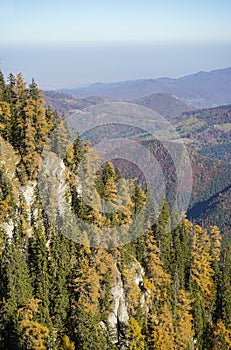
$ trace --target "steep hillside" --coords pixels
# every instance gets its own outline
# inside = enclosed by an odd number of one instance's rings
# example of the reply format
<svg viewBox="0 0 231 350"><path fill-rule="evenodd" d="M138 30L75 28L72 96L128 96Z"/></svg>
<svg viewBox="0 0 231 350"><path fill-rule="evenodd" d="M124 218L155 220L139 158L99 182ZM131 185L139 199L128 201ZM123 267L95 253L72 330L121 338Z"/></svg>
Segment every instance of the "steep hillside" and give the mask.
<svg viewBox="0 0 231 350"><path fill-rule="evenodd" d="M191 199L189 207L190 208L194 207L197 203L202 203L208 200L213 196L222 191L231 183L231 165L226 163L208 158L200 155L188 149L189 157L190 155L193 179ZM153 140L143 141L141 142L146 148L150 150L157 160L161 167L166 179L167 191L171 191L169 194L171 198L172 185L174 187L175 176L174 173L174 166L171 162L164 148L157 142ZM120 170L125 177L137 178L143 186L146 184L144 175L137 166L124 160L120 159L113 162ZM226 199L230 201L230 197ZM221 212L224 209L220 208Z"/></svg>
<svg viewBox="0 0 231 350"><path fill-rule="evenodd" d="M160 214L156 217L155 197L146 192L132 180L125 180L109 160L101 165L97 154L88 142L83 142L77 133L75 140L70 140L66 124L51 108L44 108L41 93L34 81L28 87L20 74L15 77L10 75L10 82L6 84L0 71L0 350L46 349L93 350L147 350L192 349L192 344L196 344L199 350L229 349L231 334L231 300L230 296L231 272L230 257L231 245L227 241L223 250L222 238L218 227L203 228L190 222L171 208L165 198L161 198ZM195 197L205 199L208 193L218 192L227 179L229 166L217 161L216 165L192 153L192 161L197 180ZM166 149L159 143L152 140L140 141L156 156L166 178L167 185L174 185L174 165Z"/></svg>
<svg viewBox="0 0 231 350"><path fill-rule="evenodd" d="M204 226L215 225L219 225L222 229L223 233L228 236L229 236L231 224L231 184L225 188L209 198L205 201L199 202L188 211L188 217L195 222L199 224Z"/></svg>
<svg viewBox="0 0 231 350"><path fill-rule="evenodd" d="M215 160L199 155L199 154L188 149L191 162L192 172L193 178L191 198L187 215L190 218L203 225L208 226L208 223L218 225L224 234L230 235L231 226L230 219L231 198L230 194L231 174L231 165L220 161ZM175 183L174 166L170 161L161 146L153 140L145 141L141 143L152 152L160 165L164 174L166 182L166 192L170 207L172 205L171 201L174 196ZM142 185L145 186L146 182L143 174L137 166L121 159L113 161L114 165L119 168L124 177L137 178Z"/></svg>

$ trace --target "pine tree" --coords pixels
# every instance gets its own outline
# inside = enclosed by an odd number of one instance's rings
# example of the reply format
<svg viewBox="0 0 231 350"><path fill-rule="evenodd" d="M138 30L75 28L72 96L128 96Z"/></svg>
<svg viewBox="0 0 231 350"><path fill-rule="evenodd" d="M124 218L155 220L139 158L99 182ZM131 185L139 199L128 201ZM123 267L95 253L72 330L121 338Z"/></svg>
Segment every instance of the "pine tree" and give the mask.
<svg viewBox="0 0 231 350"><path fill-rule="evenodd" d="M10 104L12 116L15 109L16 95L15 88L16 82L16 78L11 72L7 78L7 84L5 88L5 94L6 102L8 102Z"/></svg>
<svg viewBox="0 0 231 350"><path fill-rule="evenodd" d="M133 209L134 215L136 215L143 209L145 202L145 195L140 186L135 184L136 183L132 182L132 193L131 197L133 204Z"/></svg>

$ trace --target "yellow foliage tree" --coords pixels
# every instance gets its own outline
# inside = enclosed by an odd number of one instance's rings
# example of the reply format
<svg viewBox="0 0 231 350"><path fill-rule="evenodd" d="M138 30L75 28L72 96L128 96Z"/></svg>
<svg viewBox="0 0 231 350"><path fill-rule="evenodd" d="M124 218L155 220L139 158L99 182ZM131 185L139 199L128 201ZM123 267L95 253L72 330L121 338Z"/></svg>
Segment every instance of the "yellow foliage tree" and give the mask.
<svg viewBox="0 0 231 350"><path fill-rule="evenodd" d="M214 330L214 335L213 350L226 350L231 349L231 330L226 328L225 324L221 321L223 320L218 320Z"/></svg>
<svg viewBox="0 0 231 350"><path fill-rule="evenodd" d="M152 320L152 327L151 334L149 342L151 349L156 350L171 350L175 349L174 340L174 329L172 319L172 315L170 310L166 303L159 309L158 314L153 315Z"/></svg>
<svg viewBox="0 0 231 350"><path fill-rule="evenodd" d="M35 319L36 314L38 314L39 310L39 304L42 300L32 298L25 303L23 307L19 309L18 313L19 319L19 324L21 328L22 332L23 343L27 349L36 350L47 350L47 345L49 333L49 329L45 325L38 323Z"/></svg>
<svg viewBox="0 0 231 350"><path fill-rule="evenodd" d="M209 232L211 244L211 254L212 258L215 262L219 262L220 261L221 247L221 239L222 239L220 231L218 227L216 226L212 226Z"/></svg>
<svg viewBox="0 0 231 350"><path fill-rule="evenodd" d="M212 268L212 258L210 253L211 241L209 236L206 230L202 229L200 226L196 225L192 239L192 255L191 280L192 284L199 292L200 299L205 303L205 307L209 305L215 293L215 288L213 278L214 274L214 270Z"/></svg>
<svg viewBox="0 0 231 350"><path fill-rule="evenodd" d="M178 301L176 305L176 313L174 325L175 331L175 349L180 350L192 349L192 341L194 333L193 330L193 326L192 321L193 319L191 313L191 301L189 297L189 294L184 291L185 290L180 290L179 293L178 297Z"/></svg>
<svg viewBox="0 0 231 350"><path fill-rule="evenodd" d="M64 335L63 339L62 337L62 342L60 346L59 345L58 350L75 350L75 346L73 342L72 343L67 335Z"/></svg>
<svg viewBox="0 0 231 350"><path fill-rule="evenodd" d="M151 231L147 231L146 244L147 248L146 257L147 278L144 282L146 289L152 293L149 293L151 300L154 300L154 304L158 307L158 305L166 301L167 297L167 292L170 285L170 276L164 272L163 268L163 264L160 258L160 251L157 246Z"/></svg>
<svg viewBox="0 0 231 350"><path fill-rule="evenodd" d="M145 348L144 338L145 338L141 331L141 327L135 318L131 317L127 324L128 328L127 332L126 333L126 339L128 340L129 344L129 350L144 350Z"/></svg>

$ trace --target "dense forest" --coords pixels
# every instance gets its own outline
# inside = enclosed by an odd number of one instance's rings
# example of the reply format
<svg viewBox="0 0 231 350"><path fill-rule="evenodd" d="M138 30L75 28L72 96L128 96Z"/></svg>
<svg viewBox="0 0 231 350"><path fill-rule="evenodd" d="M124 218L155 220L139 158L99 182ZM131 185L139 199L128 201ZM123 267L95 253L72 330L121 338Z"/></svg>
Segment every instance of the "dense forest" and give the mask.
<svg viewBox="0 0 231 350"><path fill-rule="evenodd" d="M167 201L163 199L161 212L154 224L139 237L119 247L112 243L110 248L98 248L86 232L82 232L85 238L85 244L78 243L71 229L70 234L53 200L46 205L42 196L42 189L39 185L39 169L44 149L62 155L64 191L71 210L80 219L93 227L93 235L102 237L105 227L112 232L111 241L115 240L116 234L125 235L128 229L135 229L131 223L148 201L148 193L133 180L123 179L119 170L110 162L104 163L99 171L90 176L97 157L89 142L82 142L78 134L67 150L67 131L63 120L50 107L46 107L41 93L34 81L28 86L20 73L16 76L10 74L7 81L0 72L0 271L0 349L8 350L31 349L88 350L124 349L135 350L226 350L231 348L231 245L228 239L223 239L217 226L202 227L192 223L183 216L180 224L174 225L174 213L170 213ZM95 203L94 209L85 201L79 188L79 164L84 158L84 167L90 180L96 184L95 190L90 193ZM101 208L104 202L110 201L123 208L114 212Z"/></svg>
<svg viewBox="0 0 231 350"><path fill-rule="evenodd" d="M230 163L231 159L230 154L231 120L231 106L229 103L228 105L182 113L180 117L176 117L174 123L182 138L184 138L191 147L202 155L221 160Z"/></svg>

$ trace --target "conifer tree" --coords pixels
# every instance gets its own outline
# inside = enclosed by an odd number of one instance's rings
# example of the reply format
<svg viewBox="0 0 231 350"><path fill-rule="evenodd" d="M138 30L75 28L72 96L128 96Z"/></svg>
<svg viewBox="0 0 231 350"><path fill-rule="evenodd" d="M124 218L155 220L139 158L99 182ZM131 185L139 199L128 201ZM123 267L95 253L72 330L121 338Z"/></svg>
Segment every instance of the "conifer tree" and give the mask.
<svg viewBox="0 0 231 350"><path fill-rule="evenodd" d="M195 333L197 340L198 349L209 349L209 344L208 340L210 337L212 318L212 310L213 302L216 292L216 287L213 279L214 275L214 271L212 267L212 258L210 249L211 245L211 242L206 230L202 229L200 226L196 225L193 230L192 243L192 260L190 284L190 289L194 300L193 309Z"/></svg>
<svg viewBox="0 0 231 350"><path fill-rule="evenodd" d="M158 312L158 315L153 315L152 320L152 324L150 332L150 337L148 342L153 350L170 350L174 349L174 331L172 318L171 311L167 305L168 304L163 304L160 308Z"/></svg>
<svg viewBox="0 0 231 350"><path fill-rule="evenodd" d="M1 70L0 73L0 102L4 100L5 96L5 91L6 85L4 76Z"/></svg>
<svg viewBox="0 0 231 350"><path fill-rule="evenodd" d="M172 255L171 262L171 267L170 267L172 279L173 306L174 308L177 302L178 296L180 290L188 290L189 286L189 280L191 259L190 246L190 229L188 229L188 220L183 219L181 223L177 225L177 226L172 232L172 242L173 242L171 254Z"/></svg>
<svg viewBox="0 0 231 350"><path fill-rule="evenodd" d="M79 133L77 133L77 134L73 143L72 143L67 151L65 158L65 164L68 166L72 173L73 173L76 175L78 171L78 167L84 156L84 151Z"/></svg>
<svg viewBox="0 0 231 350"><path fill-rule="evenodd" d="M10 107L9 103L8 103L4 101L0 102L0 134L5 140L9 141L11 138L11 132L12 122L11 117L12 119Z"/></svg>
<svg viewBox="0 0 231 350"><path fill-rule="evenodd" d="M20 349L19 345L21 341L21 335L19 327L18 314L18 310L22 304L29 300L32 296L32 289L29 272L24 252L24 245L22 239L18 239L12 242L6 242L5 251L2 258L2 270L3 274L2 276L4 283L2 309L4 321L4 326L2 332L2 344L1 342L2 349L10 349L8 350Z"/></svg>
<svg viewBox="0 0 231 350"><path fill-rule="evenodd" d="M47 349L49 334L49 328L43 324L39 323L36 319L36 315L38 314L39 310L39 304L42 300L32 298L22 305L22 306L18 311L19 323L22 333L22 348L37 350L45 350Z"/></svg>
<svg viewBox="0 0 231 350"><path fill-rule="evenodd" d="M218 321L215 327L214 332L213 345L212 349L215 350L223 350L230 349L231 347L231 330L226 328L225 324L221 321L223 320L218 320Z"/></svg>
<svg viewBox="0 0 231 350"><path fill-rule="evenodd" d="M61 232L56 231L51 241L50 246L49 270L50 284L49 296L50 304L50 312L52 320L53 325L58 331L58 335L62 335L65 334L67 322L67 318L69 309L69 287L70 283L71 269L70 242L67 238L63 236Z"/></svg>
<svg viewBox="0 0 231 350"><path fill-rule="evenodd" d="M109 337L108 339L107 321L108 315L110 312L109 302L110 294L106 293L108 282L110 284L110 280L105 279L106 276L109 276L107 272L111 272L112 264L111 256L106 253L106 251L97 251L96 254L90 249L86 247L80 247L78 254L78 266L74 280L73 278L71 301L71 313L72 337L75 341L75 344L78 349L84 349L93 348L97 350L111 348L112 345ZM102 327L102 322L106 326Z"/></svg>
<svg viewBox="0 0 231 350"><path fill-rule="evenodd" d="M128 342L129 346L129 350L144 350L145 348L145 343L144 338L145 338L143 334L142 335L142 330L139 324L136 320L135 318L131 317L128 322L127 327L126 334L126 338Z"/></svg>
<svg viewBox="0 0 231 350"><path fill-rule="evenodd" d="M171 270L171 252L172 240L171 229L170 214L167 201L165 200L164 199L163 204L158 219L155 225L153 225L153 230L157 245L161 254L161 259L163 263L163 267L168 274Z"/></svg>
<svg viewBox="0 0 231 350"><path fill-rule="evenodd" d="M118 222L116 212L117 214L118 206L118 202L116 182L116 177L114 167L112 163L110 162L106 162L103 167L102 169L101 178L101 182L100 187L98 184L98 190L102 200L102 212L105 218L105 225L114 225ZM99 185L99 180L98 183Z"/></svg>
<svg viewBox="0 0 231 350"><path fill-rule="evenodd" d="M39 305L39 312L37 317L41 322L47 324L50 328L51 322L50 323L49 306L49 288L48 261L48 253L43 229L40 223L37 228L35 226L33 235L29 241L29 250L28 248L29 255L28 259L29 259L30 272L32 281L33 291L33 296L42 301Z"/></svg>
<svg viewBox="0 0 231 350"><path fill-rule="evenodd" d="M72 343L67 335L64 335L62 339L61 345L58 348L58 350L75 350L75 346L73 342Z"/></svg>
<svg viewBox="0 0 231 350"><path fill-rule="evenodd" d="M101 206L101 201L99 193L97 191L97 176L98 164L99 160L97 155L91 147L89 143L86 143L84 147L84 156L81 162L81 164L78 170L78 181L76 184L75 188L72 189L72 206L74 211L79 218L84 220L88 223L92 225L100 226L102 222L101 213L100 214ZM81 189L81 193L79 193L78 188Z"/></svg>
<svg viewBox="0 0 231 350"><path fill-rule="evenodd" d="M220 282L218 288L218 301L217 310L218 318L222 319L224 324L227 328L231 329L231 287L230 289L231 283L231 245L229 241L225 239L224 245L223 252L222 250L221 267L222 267L221 271Z"/></svg>
<svg viewBox="0 0 231 350"><path fill-rule="evenodd" d="M192 345L194 333L193 328L193 318L191 312L191 304L192 300L190 300L190 295L182 289L183 290L180 290L178 294L178 298L175 311L174 320L173 320L175 336L175 348L181 350L190 350L192 349Z"/></svg>

